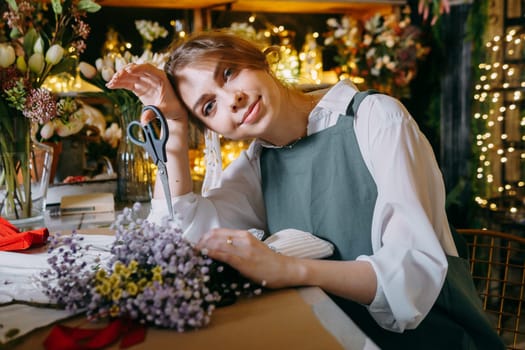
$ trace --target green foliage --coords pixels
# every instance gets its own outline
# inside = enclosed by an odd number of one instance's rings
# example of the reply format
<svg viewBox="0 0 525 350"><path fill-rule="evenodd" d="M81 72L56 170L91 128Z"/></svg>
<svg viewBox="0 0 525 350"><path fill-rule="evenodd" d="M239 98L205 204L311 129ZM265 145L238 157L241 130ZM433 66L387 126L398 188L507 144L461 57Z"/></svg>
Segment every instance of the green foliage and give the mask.
<svg viewBox="0 0 525 350"><path fill-rule="evenodd" d="M478 64L482 62L485 57L485 53L484 42L486 34L487 24L489 19L488 12L488 0L478 0L473 2L469 16L467 20L467 26L468 30L466 39L472 42L472 54L473 80L477 80L479 77L479 73Z"/></svg>

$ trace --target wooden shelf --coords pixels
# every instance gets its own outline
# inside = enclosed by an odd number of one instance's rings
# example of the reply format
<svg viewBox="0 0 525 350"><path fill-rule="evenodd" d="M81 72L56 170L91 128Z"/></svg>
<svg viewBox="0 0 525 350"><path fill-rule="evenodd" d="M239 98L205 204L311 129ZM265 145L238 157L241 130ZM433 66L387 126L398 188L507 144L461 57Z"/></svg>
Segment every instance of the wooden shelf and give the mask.
<svg viewBox="0 0 525 350"><path fill-rule="evenodd" d="M111 7L133 7L152 8L187 9L228 10L234 11L255 12L296 13L341 13L353 11L365 11L372 10L376 12L382 9L389 9L393 6L404 4L406 0L349 0L329 1L307 0L296 1L284 0L179 0L152 0L148 1L140 0L99 0L100 5Z"/></svg>
<svg viewBox="0 0 525 350"><path fill-rule="evenodd" d="M97 2L102 6L113 7L151 8L181 9L192 9L209 8L224 5L232 2L230 1L222 0L151 0L147 1L141 0L101 0Z"/></svg>
<svg viewBox="0 0 525 350"><path fill-rule="evenodd" d="M99 4L105 7L159 8L168 9L188 9L193 10L193 28L196 31L212 27L211 18L211 11L215 11L261 12L284 13L321 14L327 14L350 13L357 17L365 17L377 13L391 13L394 7L405 4L407 0L331 0L327 1L309 0L217 0L151 0L147 1L141 0L100 0Z"/></svg>
<svg viewBox="0 0 525 350"><path fill-rule="evenodd" d="M235 11L256 12L270 12L293 13L343 13L351 11L359 11L359 12L371 10L375 12L382 8L389 9L393 6L404 4L407 1L401 0L368 0L326 1L304 0L300 1L278 0L271 1L267 0L239 0L231 4L231 9Z"/></svg>

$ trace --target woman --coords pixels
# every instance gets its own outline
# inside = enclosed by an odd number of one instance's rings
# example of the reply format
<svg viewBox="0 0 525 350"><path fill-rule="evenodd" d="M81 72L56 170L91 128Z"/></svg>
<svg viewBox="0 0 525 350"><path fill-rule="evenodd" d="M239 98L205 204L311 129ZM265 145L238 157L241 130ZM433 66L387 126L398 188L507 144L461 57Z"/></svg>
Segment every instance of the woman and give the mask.
<svg viewBox="0 0 525 350"><path fill-rule="evenodd" d="M174 209L181 215L185 237L213 258L229 264L251 279L272 288L315 285L326 291L381 348L442 348L502 348L501 343L484 318L473 290L463 295L454 283L463 281L446 277L461 270L469 283L468 271L462 270L444 209L445 193L441 174L430 146L405 108L396 100L386 95L357 93L355 86L348 81L342 81L327 91L306 94L282 84L271 74L265 54L251 43L226 33L210 32L197 34L173 48L164 73L146 65L130 65L116 75L107 85L111 88L124 88L134 91L144 104L157 105L169 120L170 134L167 146L169 175ZM189 119L230 139L255 139L247 150L222 173L215 185L201 196L193 193L188 162L188 123ZM328 259L304 259L276 253L247 230L259 227L271 235L289 229L305 231L335 244L335 253ZM156 220L167 214L160 185L156 183L150 218ZM459 305L446 303L460 297ZM473 306L463 312L462 306Z"/></svg>

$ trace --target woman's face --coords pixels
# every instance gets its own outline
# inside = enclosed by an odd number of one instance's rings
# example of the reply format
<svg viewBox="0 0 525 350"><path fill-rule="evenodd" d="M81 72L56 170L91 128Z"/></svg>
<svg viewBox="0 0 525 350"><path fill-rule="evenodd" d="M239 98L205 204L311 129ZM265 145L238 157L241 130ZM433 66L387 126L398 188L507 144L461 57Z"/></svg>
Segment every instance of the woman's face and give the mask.
<svg viewBox="0 0 525 350"><path fill-rule="evenodd" d="M209 128L231 139L246 139L262 137L268 132L273 122L279 114L281 99L281 90L277 82L270 74L263 70L241 69L228 63L214 62L207 64L192 64L177 72L179 92L184 102L194 115L201 120Z"/></svg>

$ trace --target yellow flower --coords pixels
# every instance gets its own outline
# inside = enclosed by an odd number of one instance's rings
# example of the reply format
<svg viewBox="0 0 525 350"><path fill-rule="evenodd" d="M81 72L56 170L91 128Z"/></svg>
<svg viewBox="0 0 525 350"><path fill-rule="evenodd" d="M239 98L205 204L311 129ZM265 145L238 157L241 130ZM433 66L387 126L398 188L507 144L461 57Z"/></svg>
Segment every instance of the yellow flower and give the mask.
<svg viewBox="0 0 525 350"><path fill-rule="evenodd" d="M156 266L151 270L152 274L152 281L155 281L162 282L162 269L160 266Z"/></svg>
<svg viewBox="0 0 525 350"><path fill-rule="evenodd" d="M153 274L152 279L152 281L156 281L160 283L162 283L162 275L158 274Z"/></svg>
<svg viewBox="0 0 525 350"><path fill-rule="evenodd" d="M118 261L114 264L113 269L114 273L117 274L121 274L125 266L121 261Z"/></svg>
<svg viewBox="0 0 525 350"><path fill-rule="evenodd" d="M112 294L112 300L114 301L118 301L122 296L122 289L118 288L114 290Z"/></svg>
<svg viewBox="0 0 525 350"><path fill-rule="evenodd" d="M118 274L114 273L110 276L109 281L109 283L112 288L116 288L120 284L121 280L120 276Z"/></svg>
<svg viewBox="0 0 525 350"><path fill-rule="evenodd" d="M148 284L148 280L145 278L141 278L138 282L138 286L140 290L143 290Z"/></svg>
<svg viewBox="0 0 525 350"><path fill-rule="evenodd" d="M96 275L95 276L97 281L101 281L101 282L105 280L107 276L106 271L103 269L99 269L96 273Z"/></svg>
<svg viewBox="0 0 525 350"><path fill-rule="evenodd" d="M111 317L115 317L119 315L120 309L118 305L112 305L109 311Z"/></svg>
<svg viewBox="0 0 525 350"><path fill-rule="evenodd" d="M101 282L96 288L97 293L103 296L107 296L109 295L111 291L111 287L107 279L103 281L101 281Z"/></svg>
<svg viewBox="0 0 525 350"><path fill-rule="evenodd" d="M135 296L138 292L138 286L133 282L131 282L127 284L126 289L127 293L131 296Z"/></svg>
<svg viewBox="0 0 525 350"><path fill-rule="evenodd" d="M161 274L162 270L162 268L158 265L156 266L152 269L152 273L155 274Z"/></svg>
<svg viewBox="0 0 525 350"><path fill-rule="evenodd" d="M136 260L132 260L128 265L128 267L131 272L131 273L135 273L137 270L138 266L138 262Z"/></svg>

